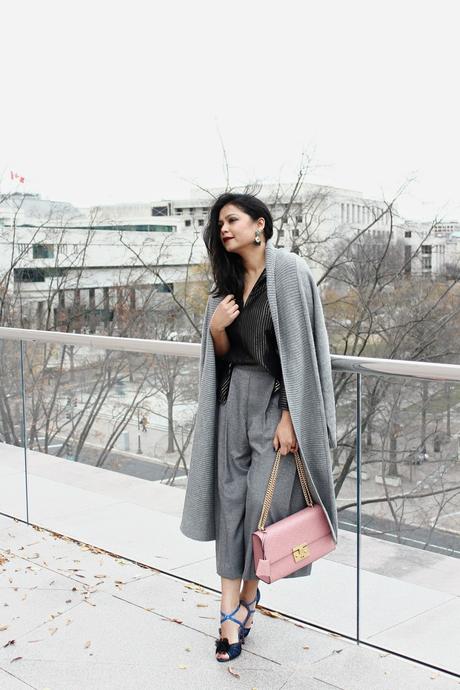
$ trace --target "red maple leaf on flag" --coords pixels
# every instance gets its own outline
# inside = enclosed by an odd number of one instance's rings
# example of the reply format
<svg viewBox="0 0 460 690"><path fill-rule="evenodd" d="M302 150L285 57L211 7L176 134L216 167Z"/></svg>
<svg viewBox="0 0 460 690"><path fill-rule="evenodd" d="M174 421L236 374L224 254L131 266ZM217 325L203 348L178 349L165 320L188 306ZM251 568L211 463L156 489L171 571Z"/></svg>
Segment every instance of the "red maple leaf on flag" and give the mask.
<svg viewBox="0 0 460 690"><path fill-rule="evenodd" d="M24 176L20 175L16 172L12 173L14 172L11 170L10 171L10 175L12 180L16 179L15 178L19 180L20 183L24 183L25 179Z"/></svg>

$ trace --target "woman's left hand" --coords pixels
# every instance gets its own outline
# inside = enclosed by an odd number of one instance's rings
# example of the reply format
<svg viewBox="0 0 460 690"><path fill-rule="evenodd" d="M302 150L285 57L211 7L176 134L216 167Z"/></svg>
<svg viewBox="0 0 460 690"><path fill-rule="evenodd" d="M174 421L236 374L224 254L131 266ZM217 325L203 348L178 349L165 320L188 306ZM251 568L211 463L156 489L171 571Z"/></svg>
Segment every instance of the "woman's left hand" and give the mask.
<svg viewBox="0 0 460 690"><path fill-rule="evenodd" d="M289 411L283 411L281 419L277 426L273 440L273 443L275 450L281 449L281 454L285 455L291 452L298 451L298 443L296 438L294 429Z"/></svg>

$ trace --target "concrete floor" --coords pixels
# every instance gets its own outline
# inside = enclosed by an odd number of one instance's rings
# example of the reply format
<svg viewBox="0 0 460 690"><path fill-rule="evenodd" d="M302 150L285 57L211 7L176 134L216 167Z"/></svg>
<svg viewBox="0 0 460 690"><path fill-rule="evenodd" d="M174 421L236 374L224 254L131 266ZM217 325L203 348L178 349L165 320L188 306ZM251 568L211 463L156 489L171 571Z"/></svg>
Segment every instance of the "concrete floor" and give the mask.
<svg viewBox="0 0 460 690"><path fill-rule="evenodd" d="M331 688L346 690L448 690L460 687L460 679L350 641L335 634L325 633L306 625L293 622L260 607L256 612L254 627L239 657L230 663L217 663L214 658L214 644L219 622L220 595L211 589L179 579L180 571L163 574L153 568L135 564L92 547L0 515L0 689L5 690L32 688L36 690L148 690L159 688L215 689L240 688L251 690L324 690ZM262 591L261 606L269 589L267 585Z"/></svg>

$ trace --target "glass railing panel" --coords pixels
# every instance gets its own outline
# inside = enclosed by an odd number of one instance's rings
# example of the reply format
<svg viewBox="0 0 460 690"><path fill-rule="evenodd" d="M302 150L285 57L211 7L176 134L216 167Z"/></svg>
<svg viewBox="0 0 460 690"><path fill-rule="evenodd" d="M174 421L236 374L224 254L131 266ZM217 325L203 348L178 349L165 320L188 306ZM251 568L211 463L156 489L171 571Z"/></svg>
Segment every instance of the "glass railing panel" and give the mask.
<svg viewBox="0 0 460 690"><path fill-rule="evenodd" d="M360 617L360 638L391 650L456 672L460 672L460 626L460 468L459 445L460 421L459 413L460 383L399 377L369 377L363 377L362 398L361 546L360 551L361 578Z"/></svg>
<svg viewBox="0 0 460 690"><path fill-rule="evenodd" d="M29 512L31 522L138 559L153 564L176 567L179 560L173 555L185 538L178 534L177 516L181 514L197 401L198 358L101 349L96 347L36 342L27 342L25 350L26 372L25 387L29 446L28 454L31 477L29 489Z"/></svg>
<svg viewBox="0 0 460 690"><path fill-rule="evenodd" d="M297 613L310 622L352 637L356 637L357 583L357 531L356 522L357 484L353 474L356 403L356 378L352 373L344 380L342 372L333 372L334 386L340 385L340 403L336 407L336 418L338 447L329 450L337 509L338 527L338 542L334 550L312 564L311 576L300 583L297 598L306 604L300 613L295 595L290 597L296 601ZM296 616L296 611L291 612Z"/></svg>
<svg viewBox="0 0 460 690"><path fill-rule="evenodd" d="M24 435L21 372L21 342L12 340L0 339L0 497L0 513L27 521L27 508L26 457L24 449Z"/></svg>

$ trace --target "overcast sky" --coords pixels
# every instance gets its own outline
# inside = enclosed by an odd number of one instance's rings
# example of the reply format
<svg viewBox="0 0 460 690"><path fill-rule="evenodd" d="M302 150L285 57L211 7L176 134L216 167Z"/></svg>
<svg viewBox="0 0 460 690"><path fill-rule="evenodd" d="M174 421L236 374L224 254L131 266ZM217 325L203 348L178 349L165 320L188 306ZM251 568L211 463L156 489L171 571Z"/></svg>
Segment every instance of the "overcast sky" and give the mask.
<svg viewBox="0 0 460 690"><path fill-rule="evenodd" d="M294 181L304 153L314 158L309 181L348 188L389 200L411 179L397 207L407 217L422 221L437 217L460 220L459 146L459 2L455 0L278 0L200 0L153 2L23 0L1 5L0 170L2 192L11 190L10 169L25 176L25 184L15 183L16 188L81 205L154 200L175 196L187 196L194 183L211 188L225 184L223 144L227 152L231 183Z"/></svg>

